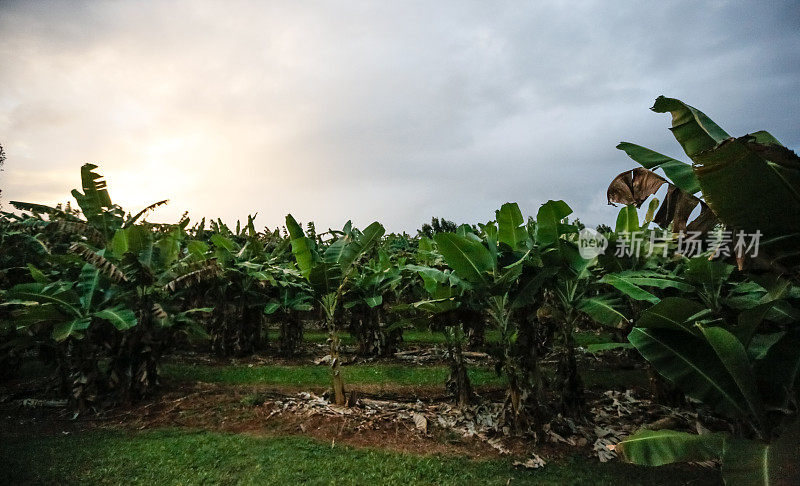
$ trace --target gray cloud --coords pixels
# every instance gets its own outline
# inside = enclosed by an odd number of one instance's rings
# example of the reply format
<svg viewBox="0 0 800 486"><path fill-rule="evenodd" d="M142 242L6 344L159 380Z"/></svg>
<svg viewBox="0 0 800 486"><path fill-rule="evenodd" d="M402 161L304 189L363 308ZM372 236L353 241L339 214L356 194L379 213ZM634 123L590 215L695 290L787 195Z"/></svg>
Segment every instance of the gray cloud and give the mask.
<svg viewBox="0 0 800 486"><path fill-rule="evenodd" d="M610 178L633 165L615 146L621 139L633 141L678 157L682 154L667 130L669 118L646 110L658 94L678 97L702 109L734 135L766 128L793 149L800 145L795 116L800 106L800 10L795 2L774 2L767 7L749 2L432 2L312 2L64 2L6 2L0 5L0 136L9 158L1 182L4 198L53 202L64 200L78 183L78 166L86 161L99 164L116 201L133 209L167 196L173 201L155 216L170 221L188 209L194 217L211 216L231 220L259 211L258 223L275 227L289 210L302 220L315 219L319 227L338 226L351 217L359 226L378 218L392 230L412 230L435 214L460 221L485 221L504 201L517 201L529 215L548 199L566 199L588 223L612 222L615 213L602 198Z"/></svg>

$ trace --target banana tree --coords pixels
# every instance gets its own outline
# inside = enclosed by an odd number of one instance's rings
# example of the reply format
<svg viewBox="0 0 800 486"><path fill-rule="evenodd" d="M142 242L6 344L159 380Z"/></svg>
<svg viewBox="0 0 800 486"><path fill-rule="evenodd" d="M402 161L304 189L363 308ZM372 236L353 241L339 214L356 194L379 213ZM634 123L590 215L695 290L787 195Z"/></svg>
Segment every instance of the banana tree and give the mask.
<svg viewBox="0 0 800 486"><path fill-rule="evenodd" d="M211 251L222 269L218 278L211 283L211 291L215 309L213 326L211 330L212 348L216 353L223 356L232 355L241 356L251 354L263 346L264 309L269 300L270 275L267 269L269 265L261 243L254 238L249 238L242 244L219 233L214 233L210 238L212 244Z"/></svg>
<svg viewBox="0 0 800 486"><path fill-rule="evenodd" d="M562 201L549 201L540 207L534 224L526 225L517 204L506 204L496 213L497 227L492 223L483 226L484 240L480 241L451 234L436 235L439 249L447 261L462 278L483 289L492 318L501 330L506 351L505 362L510 385L509 398L516 422L523 424L532 420L534 425L540 424L542 415L542 393L543 383L536 344L544 323L551 322L559 328L563 347L559 362L557 387L562 414L578 416L582 408L582 387L575 357L573 330L582 315L606 325L615 325L626 318L618 309L619 302L597 286L590 270L597 260L581 258L576 244L577 227L564 222L573 211Z"/></svg>
<svg viewBox="0 0 800 486"><path fill-rule="evenodd" d="M291 271L285 268L285 254L288 247L288 241L267 248L254 225L255 216L248 216L247 224L243 226L237 221L236 232L232 231L221 221L212 221L211 230L205 230L205 220L190 231L196 237L186 242L186 254L176 266L177 277L173 290L180 293L184 299L213 306L214 310L207 325L210 334L212 351L222 356L236 355L241 356L250 354L264 347L266 334L264 327L266 316L279 309L280 305L273 306L279 290L290 287ZM285 294L284 300L291 297Z"/></svg>
<svg viewBox="0 0 800 486"><path fill-rule="evenodd" d="M738 427L733 434L720 432L698 435L672 431L641 431L617 446L623 457L638 464L656 465L682 461L721 459L724 479L731 484L797 484L800 480L796 459L800 451L800 421L798 417L798 377L800 373L800 347L794 286L779 273L797 277L797 236L800 231L800 192L800 159L765 131L734 139L700 111L676 99L658 97L652 110L672 115L672 133L693 162L692 166L633 144L623 143L619 147L645 168L639 170L638 186L632 178L625 196L624 179L611 182L623 191L609 191L609 201L643 200L654 192L650 169L661 167L677 188L676 211L672 229L683 229L680 224L688 214L693 195L700 191L705 204L698 219L711 214L730 229L764 233L768 255L737 255L740 269L746 259L774 272L731 284L727 282L734 268L726 263L691 259L681 275L656 279L689 285L692 298L673 296L655 300L656 304L639 318L628 339L657 370L687 394L734 420ZM629 288L629 295L640 293L653 280L641 279Z"/></svg>
<svg viewBox="0 0 800 486"><path fill-rule="evenodd" d="M284 357L293 357L297 352L302 342L303 336L303 324L302 315L313 309L313 298L308 284L296 270L284 264L269 266L269 271L272 276L272 287L271 298L264 309L264 314L278 321L279 327L279 350Z"/></svg>
<svg viewBox="0 0 800 486"><path fill-rule="evenodd" d="M396 353L403 329L397 322L389 323L389 314L384 311L397 302L403 291L402 285L406 283L403 278L404 257L395 263L386 251L379 249L377 257L373 257L356 269L351 280L351 289L343 306L350 318L350 331L357 338L360 355L389 357Z"/></svg>
<svg viewBox="0 0 800 486"><path fill-rule="evenodd" d="M597 257L588 259L581 256L577 246L577 226L566 223L566 219L573 211L564 201L547 201L537 212L534 240L538 249L543 267L549 276L542 285L544 305L540 310L541 315L558 324L562 338L563 349L559 362L556 387L559 394L559 408L564 415L576 417L581 415L583 408L583 386L577 367L573 332L579 321L586 317L605 326L615 327L628 319L620 310L620 300L610 294L600 285L592 271L597 264Z"/></svg>
<svg viewBox="0 0 800 486"><path fill-rule="evenodd" d="M180 249L180 226L173 231L134 224L149 210L163 203L157 203L131 217L111 202L105 182L94 170L96 166L87 163L81 170L83 192L73 191L81 210L16 202L11 205L33 214L12 218L15 225L28 231L38 227L44 229L26 242L38 242L33 248L42 248L29 255L45 254L44 259L52 271L31 270L31 282L26 289L12 288L11 295L21 291L27 292L11 299L21 302L24 294L30 303L15 311L15 317L25 323L26 329L52 328L50 339L60 351L67 368L77 370L77 388L73 387L73 395L82 407L107 391L122 400L130 400L148 393L157 380L157 362L162 339L153 339L150 322L152 313L158 314L158 327L164 328L173 323L158 301L151 301L149 287L142 281L153 282ZM108 371L98 372L98 355L109 359ZM70 281L79 282L73 288Z"/></svg>
<svg viewBox="0 0 800 486"><path fill-rule="evenodd" d="M120 278L119 274L103 272L98 266L87 263L82 266L76 283L48 278L34 266L30 266L32 283L17 284L3 293L4 305L12 307L11 316L18 332L28 337L28 344L51 348L55 350L62 390L68 392L76 408L81 411L99 406L99 402L109 390L110 385L103 371L98 367L103 350L95 341L106 341L109 331L103 328L103 324L110 325L119 332L127 331L138 324L135 313L119 301L119 293L111 281ZM101 252L95 255L95 263L107 263Z"/></svg>
<svg viewBox="0 0 800 486"><path fill-rule="evenodd" d="M525 428L529 425L541 425L544 399L542 374L539 365L537 340L538 322L529 318L534 312L537 290L544 280L529 230L516 203L506 203L496 213L496 220L481 226L481 235L476 234L464 226L456 233L439 233L434 236L438 250L457 276L469 284L468 294L476 309L487 309L487 315L500 330L503 349L501 360L503 373L508 377L509 388L507 402L511 412L509 422L518 428Z"/></svg>
<svg viewBox="0 0 800 486"><path fill-rule="evenodd" d="M175 226L169 233L157 232L145 225L135 225L117 230L110 243L108 251L120 262L118 266L97 263L87 247L77 250L83 258L100 269L118 277L121 291L118 299L135 313L138 325L129 332L121 334L110 348L111 360L109 366L112 382L127 402L149 395L158 384L158 365L162 356L172 343L178 333L203 334L194 320L194 314L210 312L211 308L197 308L185 309L180 301L176 300L170 289L174 288L176 276L172 269L182 254L185 235L181 227Z"/></svg>
<svg viewBox="0 0 800 486"><path fill-rule="evenodd" d="M489 309L489 315L501 331L505 350L503 358L504 370L509 377L509 400L515 424L541 424L543 396L543 383L536 346L539 324L548 317L560 327L564 347L558 373L562 380L560 395L563 412L577 415L580 409L582 388L575 359L572 331L580 315L585 314L606 323L617 322L625 318L614 308L612 300L590 292L590 261L580 258L575 241L569 241L569 236L578 232L577 228L563 222L572 211L563 201L550 201L540 208L535 225L526 225L518 206L512 203L505 204L496 214L497 221L482 226L482 238L466 228L460 228L459 233L439 233L434 237L438 250L456 275L470 284L473 295Z"/></svg>
<svg viewBox="0 0 800 486"><path fill-rule="evenodd" d="M423 314L424 323L432 330L444 334L450 371L446 384L448 389L454 397L459 407L463 407L472 403L474 396L468 374L463 352L466 342L465 326L481 317L475 306L479 304L470 292L471 285L456 275L454 271L418 265L406 265L404 270L416 273L421 280L421 299L410 304L397 306L397 310L409 310Z"/></svg>
<svg viewBox="0 0 800 486"><path fill-rule="evenodd" d="M293 254L300 272L310 283L314 297L325 312L326 324L329 331L331 370L335 401L337 405L346 405L345 390L341 369L340 325L339 321L340 305L350 289L348 285L360 259L376 245L386 231L380 223L374 222L362 231L352 230L340 237L335 238L325 250L317 246L317 241L307 236L290 213L286 218L286 226L290 235ZM346 228L351 227L349 222Z"/></svg>

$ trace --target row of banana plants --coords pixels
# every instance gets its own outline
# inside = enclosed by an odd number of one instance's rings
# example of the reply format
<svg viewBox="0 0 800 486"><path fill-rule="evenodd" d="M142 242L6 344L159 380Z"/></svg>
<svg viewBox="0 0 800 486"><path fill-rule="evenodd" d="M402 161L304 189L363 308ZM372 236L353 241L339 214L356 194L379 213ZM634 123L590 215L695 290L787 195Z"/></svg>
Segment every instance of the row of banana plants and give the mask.
<svg viewBox="0 0 800 486"><path fill-rule="evenodd" d="M55 362L62 391L69 395L78 410L97 409L109 401L131 401L148 395L158 382L158 361L181 334L197 332L192 316L206 309L178 309L165 286L174 279L183 228L181 224L155 232L139 221L149 211L166 202L160 201L134 215L127 214L112 203L105 183L92 164L82 167L82 190L72 191L80 209L11 202L26 213L19 215L4 212L0 238L2 273L3 358L7 365L25 353L36 353L45 360Z"/></svg>
<svg viewBox="0 0 800 486"><path fill-rule="evenodd" d="M154 224L144 221L148 212L168 201L160 201L133 215L112 203L106 183L90 163L81 168L82 190L72 191L78 206L50 206L10 201L20 213L3 212L0 221L0 288L3 294L0 309L0 354L6 378L19 366L23 356L35 356L56 366L60 390L69 396L78 411L103 409L107 404L129 402L150 395L158 384L158 363L164 354L199 341L220 355L247 354L260 348L264 321L271 315L282 322L282 352L292 355L303 335L299 314L310 310L310 289L287 257L288 240L272 233L257 234L251 217L245 227L232 232L218 220L207 228L204 221L191 227L186 216L175 224Z"/></svg>
<svg viewBox="0 0 800 486"><path fill-rule="evenodd" d="M305 229L289 214L283 230L256 230L253 217L231 229L219 220L191 225L186 215L176 224L147 224L146 213L167 201L160 201L132 216L111 202L105 183L90 164L81 169L83 191L72 191L79 208L11 202L20 213L3 213L0 222L0 264L2 359L8 363L31 351L57 363L62 387L80 408L96 407L105 400L132 400L149 394L157 383L159 358L169 351L186 347L191 338L205 343L218 355L243 355L266 349L266 324L280 326L279 351L289 357L297 352L305 323L319 321L327 328L333 397L340 406L348 403L341 334L348 329L357 339L360 355L393 356L407 327L420 325L442 333L451 371L447 384L460 406L475 401L463 349L478 345L487 327L498 331L501 341L491 350L508 385L504 421L517 431L538 433L555 415L581 419L587 411L574 336L577 327L604 327L628 339L604 347L633 347L652 369L655 398L699 403L730 419L730 429L697 434L678 431L641 431L616 447L623 457L640 464L722 459L725 477L738 484L750 478L767 485L794 477L800 439L798 416L800 361L798 242L800 228L800 159L765 131L733 139L700 111L674 99L659 97L653 110L672 113L672 132L692 161L691 165L629 142L618 147L642 166L616 176L608 188L608 203L623 204L615 226L604 231L608 249L590 254L581 251L582 228L564 201L547 201L527 220L515 203L504 204L487 224L427 227L416 236L387 234L380 223L318 233L311 222ZM736 254L730 231L763 234L758 255ZM690 256L681 245L681 232L695 232L709 250ZM639 236L639 252L628 251L632 234ZM556 359L555 371L543 368L544 356ZM642 220L637 209L650 201ZM663 202L653 197L665 187Z"/></svg>
<svg viewBox="0 0 800 486"><path fill-rule="evenodd" d="M241 356L269 350L267 325L278 326L280 337L273 350L288 358L298 354L305 325L318 321L346 328L357 338L361 356L392 356L401 341L403 323L391 309L406 300L413 281L404 269L416 243L406 235L385 235L379 224L360 231L347 223L344 228L317 235L312 222L305 233L296 225L288 224L284 230L255 230L254 215L232 229L220 220L191 224L186 214L176 225L147 223L148 212L168 202L162 200L132 215L111 202L108 188L93 164L81 168L82 190L72 191L77 205L48 206L11 200L18 213L0 212L0 338L0 358L5 378L13 375L24 357L34 355L57 366L62 392L69 393L78 409L99 408L110 402L130 401L149 395L158 382L158 361L166 352L199 345L220 356ZM294 261L292 236L300 234L310 242L309 251L326 253L325 263L314 272L328 272L323 280L309 278L308 268ZM324 305L320 287L343 284L336 299Z"/></svg>

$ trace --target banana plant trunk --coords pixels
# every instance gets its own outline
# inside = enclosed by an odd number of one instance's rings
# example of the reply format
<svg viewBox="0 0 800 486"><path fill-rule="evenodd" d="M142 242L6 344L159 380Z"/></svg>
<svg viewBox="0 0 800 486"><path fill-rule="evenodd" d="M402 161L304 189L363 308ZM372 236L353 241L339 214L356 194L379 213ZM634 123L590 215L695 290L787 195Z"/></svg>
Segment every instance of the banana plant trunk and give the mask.
<svg viewBox="0 0 800 486"><path fill-rule="evenodd" d="M504 411L504 420L518 431L522 432L530 430L539 431L543 425L544 409L543 379L538 356L539 348L536 338L538 322L534 320L523 326L516 326L517 332L516 342L512 342L509 336L504 333L503 340L505 344L505 372L508 378L507 410L512 413L509 419Z"/></svg>
<svg viewBox="0 0 800 486"><path fill-rule="evenodd" d="M60 348L58 352L59 374L62 380L62 390L66 386L71 406L80 413L86 412L94 409L98 409L102 406L100 402L107 392L109 387L107 375L102 372L98 365L99 361L96 346L88 345L83 341L77 341L69 340L64 348Z"/></svg>
<svg viewBox="0 0 800 486"><path fill-rule="evenodd" d="M454 326L446 332L448 347L448 352L450 363L450 374L447 381L447 387L454 396L459 407L464 407L471 404L474 396L468 374L466 365L463 354L463 331L460 326Z"/></svg>
<svg viewBox="0 0 800 486"><path fill-rule="evenodd" d="M211 332L212 342L212 349L217 355L225 357L232 356L246 356L252 354L262 346L263 342L262 332L264 318L262 309L257 306L252 306L245 303L236 305L228 304L220 305L221 311L217 311Z"/></svg>
<svg viewBox="0 0 800 486"><path fill-rule="evenodd" d="M280 322L280 327L279 346L281 354L285 357L292 357L296 355L302 343L303 337L303 322L295 313L289 312L284 315Z"/></svg>
<svg viewBox="0 0 800 486"><path fill-rule="evenodd" d="M381 322L381 313L378 307L354 312L353 314L350 327L353 334L357 337L360 355L371 357L392 357L397 350L401 335L400 330L395 330L387 331Z"/></svg>
<svg viewBox="0 0 800 486"><path fill-rule="evenodd" d="M485 349L485 326L475 326L469 330L468 337L468 349L475 350L479 351Z"/></svg>
<svg viewBox="0 0 800 486"><path fill-rule="evenodd" d="M321 301L322 307L325 313L327 327L329 332L329 349L331 373L334 396L334 400L337 405L342 406L346 405L345 387L341 367L341 344L338 326L336 324L336 317L338 306L339 292L325 295Z"/></svg>
<svg viewBox="0 0 800 486"><path fill-rule="evenodd" d="M577 368L573 330L576 319L574 310L568 310L562 323L562 330L565 348L558 365L558 375L560 383L560 409L565 416L576 418L580 417L584 407L584 390L582 381Z"/></svg>
<svg viewBox="0 0 800 486"><path fill-rule="evenodd" d="M344 406L346 403L345 389L344 382L341 372L340 361L340 339L338 331L333 326L329 326L329 334L331 365L332 382L333 386L335 403L340 406Z"/></svg>
<svg viewBox="0 0 800 486"><path fill-rule="evenodd" d="M159 380L157 367L162 353L162 347L169 344L165 341L165 336L156 336L156 330L153 323L151 307L148 300L141 306L137 315L139 324L123 335L116 348L110 364L110 381L118 400L124 403L130 403L150 395L158 385Z"/></svg>

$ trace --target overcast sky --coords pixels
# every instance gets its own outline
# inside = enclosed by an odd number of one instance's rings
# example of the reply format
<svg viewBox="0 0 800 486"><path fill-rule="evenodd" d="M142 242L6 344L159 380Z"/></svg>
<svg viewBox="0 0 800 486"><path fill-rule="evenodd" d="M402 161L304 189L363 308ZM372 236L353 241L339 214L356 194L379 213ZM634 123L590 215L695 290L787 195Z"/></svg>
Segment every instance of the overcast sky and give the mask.
<svg viewBox="0 0 800 486"><path fill-rule="evenodd" d="M70 200L69 190L80 186L79 166L95 162L108 180L113 201L132 211L162 198L172 201L149 219L173 222L187 209L195 221L206 215L232 221L258 211L258 226L276 227L290 211L301 221L315 220L318 228L342 225L348 218L361 226L378 219L392 231L412 231L435 215L461 222L488 221L503 202L516 200L527 215L548 199L565 199L584 223L612 223L616 211L606 206L605 189L615 175L635 164L614 146L621 140L635 142L677 157L684 155L668 130L670 116L648 111L658 94L676 97L702 110L734 136L765 129L796 151L800 145L800 2L654 1L454 2L287 2L189 1L57 2L0 0L0 141L9 157L0 178L3 199L51 203Z"/></svg>

